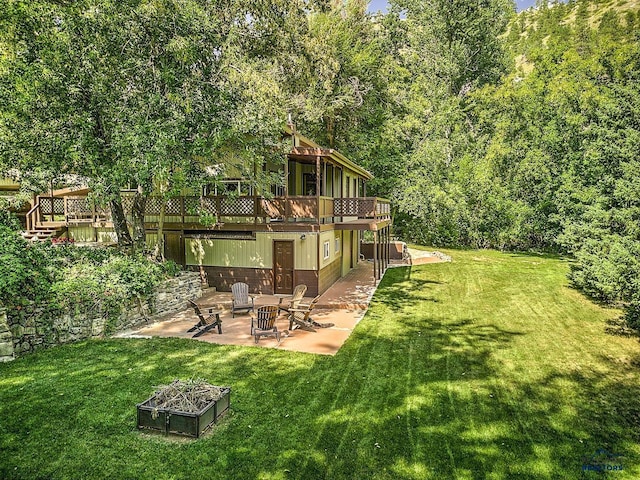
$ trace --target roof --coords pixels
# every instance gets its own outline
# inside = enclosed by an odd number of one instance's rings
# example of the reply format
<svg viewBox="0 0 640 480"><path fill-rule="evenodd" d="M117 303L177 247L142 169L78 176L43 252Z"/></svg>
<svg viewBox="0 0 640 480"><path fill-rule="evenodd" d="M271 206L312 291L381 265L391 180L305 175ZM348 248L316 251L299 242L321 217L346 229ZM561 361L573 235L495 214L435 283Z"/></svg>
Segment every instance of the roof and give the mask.
<svg viewBox="0 0 640 480"><path fill-rule="evenodd" d="M288 124L284 129L285 134L296 137L302 145L293 147L289 157L294 158L310 160L315 160L316 157L330 158L333 163L337 164L350 169L359 175L369 180L373 178L373 174L350 160L344 155L337 150L333 149L324 148L319 145L310 139L300 134Z"/></svg>

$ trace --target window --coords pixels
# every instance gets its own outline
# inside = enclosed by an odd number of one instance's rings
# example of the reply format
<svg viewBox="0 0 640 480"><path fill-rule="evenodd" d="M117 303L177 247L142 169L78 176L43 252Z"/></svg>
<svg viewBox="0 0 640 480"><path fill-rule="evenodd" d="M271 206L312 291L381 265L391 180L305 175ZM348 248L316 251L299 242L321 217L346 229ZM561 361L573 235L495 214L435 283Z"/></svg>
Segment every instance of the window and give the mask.
<svg viewBox="0 0 640 480"><path fill-rule="evenodd" d="M316 189L318 185L317 181L317 177L315 173L303 173L303 195L309 196L313 196L317 194ZM323 179L321 174L319 183L320 193L323 189Z"/></svg>
<svg viewBox="0 0 640 480"><path fill-rule="evenodd" d="M334 248L336 253L338 253L340 250L340 239L341 238L337 237L335 239L335 246Z"/></svg>
<svg viewBox="0 0 640 480"><path fill-rule="evenodd" d="M329 241L325 241L323 245L323 256L324 260L328 259L330 256L330 243Z"/></svg>

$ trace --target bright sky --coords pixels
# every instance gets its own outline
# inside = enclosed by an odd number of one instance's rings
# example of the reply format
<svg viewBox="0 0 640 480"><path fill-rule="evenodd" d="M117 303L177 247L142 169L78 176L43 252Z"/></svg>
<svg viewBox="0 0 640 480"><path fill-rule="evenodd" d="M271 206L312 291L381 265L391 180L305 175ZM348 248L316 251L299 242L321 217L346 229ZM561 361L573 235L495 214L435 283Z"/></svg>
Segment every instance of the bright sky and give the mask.
<svg viewBox="0 0 640 480"><path fill-rule="evenodd" d="M381 11L384 13L386 12L387 4L387 0L371 0L369 6L369 12ZM535 4L535 0L516 0L518 11L528 8Z"/></svg>

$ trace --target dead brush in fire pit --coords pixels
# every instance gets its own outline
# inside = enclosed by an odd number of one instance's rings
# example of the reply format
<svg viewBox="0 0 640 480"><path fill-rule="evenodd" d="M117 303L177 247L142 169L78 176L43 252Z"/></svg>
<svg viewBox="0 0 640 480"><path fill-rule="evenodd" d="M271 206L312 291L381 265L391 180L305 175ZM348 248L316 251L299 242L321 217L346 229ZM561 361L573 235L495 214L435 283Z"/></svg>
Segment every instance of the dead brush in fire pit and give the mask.
<svg viewBox="0 0 640 480"><path fill-rule="evenodd" d="M197 438L214 424L218 422L229 410L231 387L224 387L211 385L201 378L184 381L176 380L170 384L157 387L155 394L144 402L137 405L137 420L138 428L162 432L166 435L173 434L184 435Z"/></svg>
<svg viewBox="0 0 640 480"><path fill-rule="evenodd" d="M162 409L193 413L200 412L208 405L220 399L225 392L223 388L211 385L201 378L197 378L184 381L176 380L170 384L158 386L155 396L155 405L152 414L154 420L158 415L158 411Z"/></svg>

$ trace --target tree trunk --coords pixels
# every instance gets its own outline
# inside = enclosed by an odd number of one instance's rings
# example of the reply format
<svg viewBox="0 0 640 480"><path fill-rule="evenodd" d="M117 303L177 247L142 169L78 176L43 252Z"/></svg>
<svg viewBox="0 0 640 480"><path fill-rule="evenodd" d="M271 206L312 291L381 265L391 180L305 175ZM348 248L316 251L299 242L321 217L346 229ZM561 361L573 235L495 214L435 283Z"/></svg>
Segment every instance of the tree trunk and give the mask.
<svg viewBox="0 0 640 480"><path fill-rule="evenodd" d="M160 208L158 223L157 234L156 257L161 259L164 263L165 260L164 249L164 225L166 213L166 201L164 198L161 203Z"/></svg>
<svg viewBox="0 0 640 480"><path fill-rule="evenodd" d="M326 129L328 145L329 148L335 148L335 123L336 121L334 117L332 117L328 116L326 120Z"/></svg>
<svg viewBox="0 0 640 480"><path fill-rule="evenodd" d="M147 201L147 196L142 193L142 188L138 186L138 191L134 194L131 213L132 219L133 241L133 246L136 251L143 251L146 247L146 237L144 221L145 210Z"/></svg>
<svg viewBox="0 0 640 480"><path fill-rule="evenodd" d="M113 225L117 238L118 245L124 249L129 249L132 247L133 243L131 236L129 232L126 218L122 204L121 196L118 192L115 197L109 202L111 210Z"/></svg>

